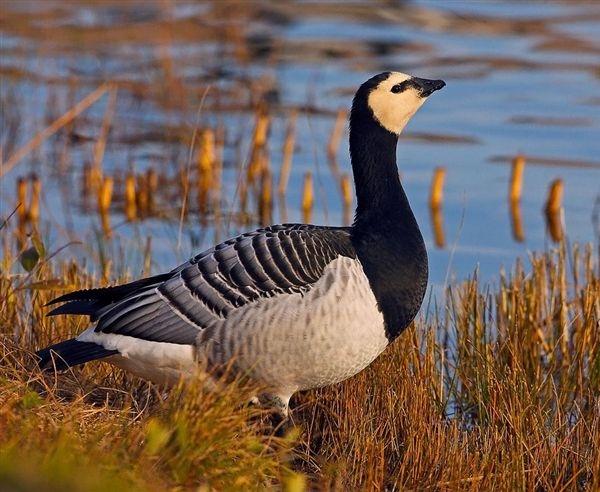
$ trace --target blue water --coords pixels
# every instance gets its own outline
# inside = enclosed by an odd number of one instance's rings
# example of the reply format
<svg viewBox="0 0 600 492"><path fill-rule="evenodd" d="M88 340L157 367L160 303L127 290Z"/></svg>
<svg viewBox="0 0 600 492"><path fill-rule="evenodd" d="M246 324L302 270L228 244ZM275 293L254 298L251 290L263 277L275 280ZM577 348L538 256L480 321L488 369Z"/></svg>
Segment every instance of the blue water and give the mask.
<svg viewBox="0 0 600 492"><path fill-rule="evenodd" d="M230 79L248 80L246 90L261 77L270 80L279 98L269 141L270 161L277 181L289 106L309 104L327 110L331 114L299 115L296 151L287 196L287 221L300 221L301 182L306 171L314 172L316 204L312 219L314 223L341 224L343 217L338 185L329 169L325 151L336 110L349 107L353 90L372 74L387 68L446 80L448 87L433 96L413 119L399 143L398 160L403 182L426 240L430 256L432 284L439 288L448 276L462 280L477 268L482 279L497 280L500 266L510 266L516 257L554 245L547 233L542 209L551 180L563 178L565 231L570 242L597 242L599 231L593 221L594 204L600 193L600 7L594 3L484 2L408 2L409 11L426 8L446 21L425 23L403 21L402 12L383 4L393 15L376 20L312 13L308 5L304 14L281 24L236 13L217 21L203 19L212 4L180 4L170 15L178 19L197 19L199 23L234 23L248 35L269 35L284 46L282 53L241 62L217 41L203 38L179 40L175 31L168 52L174 59L174 73L190 88L198 87L183 110L166 107L152 97L136 96L121 87L112 135L129 134L171 125L194 125L203 87L198 78L218 67L223 73L212 82L214 90L234 86ZM76 92L75 102L91 91L104 78L151 83L164 75L156 61L163 55L152 43L138 41L45 50L45 40L6 29L2 34L2 69L19 67L60 81L52 84L2 75L2 98L12 90L18 95L23 122L18 136L20 145L46 125L48 103L53 97L63 112L71 103L66 78L75 75L90 82ZM62 258L73 256L94 268L98 262L98 216L80 209L79 181L83 162L91 159L92 143L68 146L69 168L59 176L48 143L0 180L0 212L4 218L15 206L15 178L34 170L44 177L42 229L52 251L72 239L84 242L60 252ZM202 224L194 215L184 224L180 238L178 222L150 219L128 225L120 212L113 213L114 235L103 246L115 260L115 270L123 266L138 276L142 267L141 253L147 237L152 237L153 271L165 270L218 240L248 228L225 219L219 228ZM187 144L173 145L161 141L120 144L109 140L103 164L107 172L132 168L140 172L150 165L173 171L187 159ZM519 153L538 157L589 161L595 168L527 165L521 205L525 242L514 241L506 197L510 166L492 158ZM224 152L224 208L234 200L239 159L232 142L242 136L241 156L246 157L254 116L243 111L201 111L200 125L221 123L227 128L228 144ZM447 167L443 215L446 246L441 249L434 246L428 203L429 185L434 167ZM89 27L119 22L120 9L84 8L70 5L54 22ZM593 47L587 52L538 49L540 43L562 36L578 37ZM77 125L78 132L95 137L107 103L104 99L92 107ZM547 21L542 30L516 26L498 33L485 28L482 16L509 22L535 19ZM320 41L326 46L358 50L355 55L320 57L301 43ZM416 140L410 136L419 132L470 138L473 142L457 143ZM341 145L338 159L341 172L350 172L347 143ZM562 124L518 123L523 118L566 118ZM387 44L388 53L378 54L360 48L366 42ZM165 14L150 7L134 14L149 19ZM273 221L283 221L276 203ZM459 26L455 18L472 20Z"/></svg>

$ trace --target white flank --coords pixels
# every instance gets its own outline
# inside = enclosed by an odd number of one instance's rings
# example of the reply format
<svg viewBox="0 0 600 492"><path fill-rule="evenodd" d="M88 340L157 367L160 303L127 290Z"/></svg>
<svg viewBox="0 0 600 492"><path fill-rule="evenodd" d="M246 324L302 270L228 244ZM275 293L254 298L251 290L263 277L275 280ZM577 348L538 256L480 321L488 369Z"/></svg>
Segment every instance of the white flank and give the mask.
<svg viewBox="0 0 600 492"><path fill-rule="evenodd" d="M368 366L387 347L383 317L377 306L376 300L359 261L340 256L326 267L320 280L305 294L282 294L253 303L233 311L227 319L213 324L198 336L198 356L218 364L234 358L237 369L248 371L258 380L264 383L285 402L295 391L329 385L349 378Z"/></svg>
<svg viewBox="0 0 600 492"><path fill-rule="evenodd" d="M233 359L238 370L248 371L260 382L264 384L286 404L292 394L297 391L336 383L351 377L369 365L387 346L383 317L359 260L340 256L326 267L322 276L307 293L281 294L246 305L231 312L227 318L216 322L200 332L195 346L149 341L117 334L96 333L92 326L77 337L79 341L94 342L107 349L119 350L119 354L106 358L106 361L144 378L162 384L173 384L181 378L193 375L198 366L197 362L219 364L226 363Z"/></svg>
<svg viewBox="0 0 600 492"><path fill-rule="evenodd" d="M78 335L77 340L84 342L94 342L109 350L118 350L120 354L106 358L105 360L137 375L160 384L174 384L183 376L188 376L192 374L195 368L194 348L190 345L185 345L161 342L154 342L117 334L96 333L93 326Z"/></svg>

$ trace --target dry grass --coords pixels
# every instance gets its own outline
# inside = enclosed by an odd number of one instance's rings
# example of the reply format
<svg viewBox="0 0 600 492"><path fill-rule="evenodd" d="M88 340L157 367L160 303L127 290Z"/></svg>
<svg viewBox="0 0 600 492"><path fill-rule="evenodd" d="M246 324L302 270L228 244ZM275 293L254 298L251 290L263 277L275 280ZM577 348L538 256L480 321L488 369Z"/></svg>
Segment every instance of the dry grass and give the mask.
<svg viewBox="0 0 600 492"><path fill-rule="evenodd" d="M240 405L252 389L240 381L216 393L207 392L200 384L167 392L97 362L57 377L41 375L35 368L31 350L81 330L86 322L72 318L43 318L43 303L66 289L81 287L97 282L78 267L55 260L40 262L29 277L15 274L14 260L6 251L0 281L1 370L0 375L0 484L11 490L91 490L120 489L165 490L170 488L255 489L285 485L291 490L301 490L306 482L322 489L380 489L384 488L454 490L598 490L600 484L600 283L597 260L591 249L576 249L568 256L561 250L531 257L527 271L519 264L496 287L484 288L475 279L448 289L447 301L436 317L419 321L368 369L346 383L297 396L293 416L299 432L284 439L274 438L259 411Z"/></svg>
<svg viewBox="0 0 600 492"><path fill-rule="evenodd" d="M64 11L52 9L34 16L10 8L0 14L2 32L33 41L39 51L7 47L3 52L23 62L0 67L7 88L0 95L4 118L0 138L0 153L6 159L2 173L26 174L24 155L47 163L40 181L47 190L55 178L68 201L74 199L66 176L83 174L81 214L96 214L96 197L105 235L84 250L91 264L97 251L100 274L87 267L44 255L30 274L23 274L13 246L18 216L36 235L57 223L33 220L30 203L0 227L3 256L0 260L0 490L246 490L270 488L297 491L306 487L328 490L600 490L600 277L597 252L576 249L567 254L565 248L530 257L525 268L519 264L495 286L480 285L476 279L449 288L439 308L419 320L367 370L343 384L298 395L293 402L296 431L284 439L274 437L263 412L242 405L253 388L241 380L208 393L200 383L167 392L99 362L56 376L38 372L32 351L84 330L86 319L45 317L44 302L66 291L125 280L124 259L111 254L110 231L129 216L134 223L152 217L175 223L189 208L203 219L238 216L228 189L209 191L209 183L239 182L246 194L245 150L276 146L276 138L242 125L236 133L219 123L215 128L164 118L157 124L134 118L149 104L165 110L199 108L218 117L243 110L242 121L250 121L263 96L276 88L268 79L232 74L225 85L216 84L223 64L221 57L169 49L178 44L218 43L227 60L243 63L269 56L270 63L345 60L374 72L374 52L422 54L419 68L456 69L473 77L518 68L593 73L598 68L584 61L561 63L506 57L437 57L431 45L378 41L359 44L333 40L255 39L241 27L251 25L259 10L274 23L309 15L397 21L412 26L443 26L453 32L517 33L541 36L539 49L561 51L567 46L557 17L544 21L490 18L418 8L403 3L360 6L326 2L307 11L294 4L211 3L209 11L186 19L171 18L167 1L163 13L153 13L148 19L85 27L62 22ZM285 189L296 150L296 121L313 114L333 118L328 154L336 154L341 128L333 122L336 111L309 101L290 108L274 102L267 108L272 127L290 118L284 139L284 166L276 195L265 153L255 152L256 188L240 212L240 226L268 219L275 204L285 207ZM28 62L66 55L76 67L77 56L91 53L103 60L108 45L116 70L74 76L69 72L38 73ZM134 147L149 143L162 146L143 169L103 166L111 143ZM25 80L44 87L49 93L44 121L31 122L17 86ZM96 88L119 87L118 112L109 108L73 117L101 93L75 103ZM477 143L471 136L414 133L406 137L436 143ZM542 158L528 157L529 163L594 168L594 162ZM351 198L346 180L340 186L349 223ZM115 48L143 42L152 54ZM303 202L305 216L313 212L314 197L306 191ZM151 271L150 243L144 250L144 271ZM203 132L196 149L189 139L197 131ZM193 150L198 165L185 174ZM86 169L76 151L92 157ZM118 2L126 12L135 12L139 7ZM335 160L329 159L336 181L340 178ZM60 233L60 245L76 238ZM190 182L197 182L184 206ZM235 29L220 28L227 19Z"/></svg>

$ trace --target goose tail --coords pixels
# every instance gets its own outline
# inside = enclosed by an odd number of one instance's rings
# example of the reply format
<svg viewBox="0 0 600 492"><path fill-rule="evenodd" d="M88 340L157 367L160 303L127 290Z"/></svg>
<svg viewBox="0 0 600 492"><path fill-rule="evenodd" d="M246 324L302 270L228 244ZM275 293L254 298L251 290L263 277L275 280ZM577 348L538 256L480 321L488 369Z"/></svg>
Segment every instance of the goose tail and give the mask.
<svg viewBox="0 0 600 492"><path fill-rule="evenodd" d="M73 338L68 340L52 345L36 352L39 359L38 365L42 369L51 369L54 367L58 370L65 370L71 367L94 360L114 355L120 353L116 350L109 350L94 342L83 342Z"/></svg>

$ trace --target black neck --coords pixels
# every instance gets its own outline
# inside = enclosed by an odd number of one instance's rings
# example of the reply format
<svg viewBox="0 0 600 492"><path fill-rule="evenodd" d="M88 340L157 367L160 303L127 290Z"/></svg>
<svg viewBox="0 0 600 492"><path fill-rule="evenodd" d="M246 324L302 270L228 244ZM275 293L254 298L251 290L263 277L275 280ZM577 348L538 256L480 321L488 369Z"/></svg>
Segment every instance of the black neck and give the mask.
<svg viewBox="0 0 600 492"><path fill-rule="evenodd" d="M371 116L354 109L352 113L350 127L350 153L356 189L357 202L356 215L356 226L372 222L375 217L386 217L401 221L406 225L407 220L413 224L414 218L410 206L399 179L396 157L397 136L383 128Z"/></svg>
<svg viewBox="0 0 600 492"><path fill-rule="evenodd" d="M391 342L410 324L420 307L426 289L428 272L426 250L419 228L399 179L396 158L397 136L383 128L373 117L368 108L361 109L355 105L352 110L350 126L350 151L356 189L357 201L356 216L352 231L352 241L384 318L386 335Z"/></svg>

